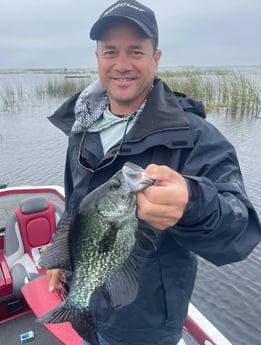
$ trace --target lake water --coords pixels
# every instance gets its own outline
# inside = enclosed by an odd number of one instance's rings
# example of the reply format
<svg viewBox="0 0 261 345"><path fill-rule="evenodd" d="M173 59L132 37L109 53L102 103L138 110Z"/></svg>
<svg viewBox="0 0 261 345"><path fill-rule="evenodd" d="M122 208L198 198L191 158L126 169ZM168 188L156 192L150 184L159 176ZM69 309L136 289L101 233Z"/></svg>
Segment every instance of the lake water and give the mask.
<svg viewBox="0 0 261 345"><path fill-rule="evenodd" d="M59 105L63 100L49 100L43 104L37 104L23 107L0 112L0 183L7 182L10 186L23 185L55 184L63 185L63 173L67 142L67 138L46 119ZM247 259L241 262L221 267L217 267L201 259L199 261L199 270L192 300L196 307L214 323L234 345L261 345L261 331L260 323L261 311L261 243L250 255ZM260 152L261 142L261 118L232 118L223 111L208 113L208 120L216 126L236 147L247 191L261 219L261 156ZM28 74L12 75L0 75L0 84L7 81L11 83L29 83L33 80L45 80L43 75ZM257 70L250 70L255 78Z"/></svg>

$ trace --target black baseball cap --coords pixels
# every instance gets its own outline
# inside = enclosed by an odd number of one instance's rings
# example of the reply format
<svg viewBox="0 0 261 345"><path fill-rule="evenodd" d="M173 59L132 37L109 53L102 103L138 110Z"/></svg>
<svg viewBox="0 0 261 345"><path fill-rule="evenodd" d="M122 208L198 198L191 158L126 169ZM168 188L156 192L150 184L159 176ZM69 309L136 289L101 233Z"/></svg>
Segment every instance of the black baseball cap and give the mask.
<svg viewBox="0 0 261 345"><path fill-rule="evenodd" d="M158 47L158 30L157 23L154 12L150 9L137 1L132 0L126 1L120 0L115 3L108 8L101 14L99 18L94 24L91 29L90 34L90 38L93 40L99 40L104 32L104 29L108 22L114 19L119 18L124 18L131 21L135 23L142 29L145 34L155 42L155 46Z"/></svg>

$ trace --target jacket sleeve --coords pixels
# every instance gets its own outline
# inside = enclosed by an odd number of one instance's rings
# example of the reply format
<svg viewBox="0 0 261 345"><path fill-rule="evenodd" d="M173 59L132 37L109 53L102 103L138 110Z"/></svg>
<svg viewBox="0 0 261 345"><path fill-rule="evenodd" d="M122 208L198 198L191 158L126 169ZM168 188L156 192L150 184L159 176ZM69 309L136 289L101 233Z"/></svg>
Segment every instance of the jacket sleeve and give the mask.
<svg viewBox="0 0 261 345"><path fill-rule="evenodd" d="M216 265L221 265L238 261L245 259L248 255L261 240L261 227L257 214L248 198L244 187L243 180L235 150L233 146L212 126L206 123L200 131L194 132L195 145L187 159L183 171L189 187L190 197L187 207L183 216L179 223L171 230L177 242L184 247L192 251Z"/></svg>

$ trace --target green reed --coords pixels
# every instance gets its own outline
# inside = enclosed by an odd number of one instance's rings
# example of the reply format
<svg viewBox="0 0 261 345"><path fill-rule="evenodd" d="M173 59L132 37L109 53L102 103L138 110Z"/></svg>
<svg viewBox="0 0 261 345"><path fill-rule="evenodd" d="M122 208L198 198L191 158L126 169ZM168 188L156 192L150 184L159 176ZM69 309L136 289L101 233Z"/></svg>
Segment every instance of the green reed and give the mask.
<svg viewBox="0 0 261 345"><path fill-rule="evenodd" d="M72 79L67 79L65 78L61 80L62 79L56 78L58 79L49 79L44 87L40 84L38 84L35 88L35 93L37 98L40 99L45 99L50 97L53 98L65 98L69 97L85 88L89 82L87 82L85 78L79 79L78 78Z"/></svg>
<svg viewBox="0 0 261 345"><path fill-rule="evenodd" d="M6 110L38 105L44 102L47 102L52 99L65 99L82 90L90 83L90 80L86 78L75 78L69 79L65 78L57 78L49 77L45 82L41 83L33 83L29 88L24 86L23 84L10 86L11 85L5 84L0 88L0 103L2 103L2 110Z"/></svg>
<svg viewBox="0 0 261 345"><path fill-rule="evenodd" d="M225 108L228 114L240 114L246 116L259 117L261 109L261 103L260 88L252 81L248 79L246 75L233 71L229 71L225 69L211 69L207 70L197 69L187 69L174 71L163 71L158 73L158 76L163 79L172 90L178 91L192 97L203 101L208 112L211 109ZM0 89L0 103L3 110L19 108L26 106L31 106L54 99L65 99L80 91L86 87L93 78L66 78L65 76L55 77L51 75L41 83L33 83L29 89L22 84L11 86L5 83Z"/></svg>
<svg viewBox="0 0 261 345"><path fill-rule="evenodd" d="M18 87L13 88L7 85L4 85L0 90L0 97L2 101L2 106L4 110L11 108L15 108L18 107L19 103L22 102L24 103L25 96L22 88L17 86Z"/></svg>
<svg viewBox="0 0 261 345"><path fill-rule="evenodd" d="M258 117L261 110L261 102L260 89L254 82L249 80L246 75L234 71L220 70L213 71L193 70L184 70L182 71L169 71L161 72L158 74L168 85L173 90L178 91L194 98L202 100L206 107L207 111L213 109L222 107L226 109L227 113L234 115L239 113L254 117Z"/></svg>

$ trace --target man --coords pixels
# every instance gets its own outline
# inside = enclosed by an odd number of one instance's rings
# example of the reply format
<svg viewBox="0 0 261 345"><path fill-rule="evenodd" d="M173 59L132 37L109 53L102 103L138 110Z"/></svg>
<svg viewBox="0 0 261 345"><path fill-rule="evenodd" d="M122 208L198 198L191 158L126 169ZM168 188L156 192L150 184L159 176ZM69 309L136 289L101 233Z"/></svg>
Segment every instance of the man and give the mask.
<svg viewBox="0 0 261 345"><path fill-rule="evenodd" d="M193 288L197 269L196 254L219 266L244 259L261 240L261 230L257 215L246 195L235 151L231 144L211 125L204 119L205 115L202 104L178 93L174 94L156 75L161 55L158 45L158 27L153 11L137 1L117 1L103 12L90 31L90 38L97 41L96 54L100 79L69 100L49 119L69 136L69 142L65 173L66 206L64 218L71 216L84 196L111 177L128 160L145 167L147 172L157 183L137 195L139 226L154 241L155 251L136 246L135 253L143 259L144 264L139 276L139 292L134 302L120 309L113 309L107 302L100 290L94 293L90 307L95 324L100 344L123 345L174 345L182 342L182 330ZM48 271L50 291L58 284L59 270Z"/></svg>

